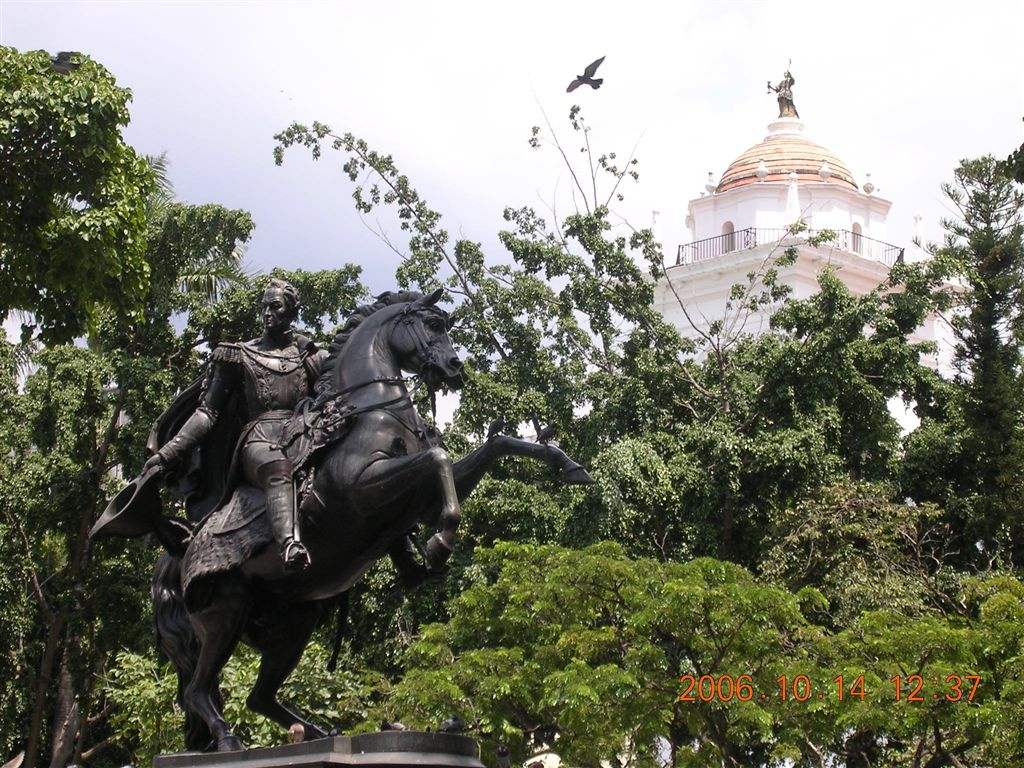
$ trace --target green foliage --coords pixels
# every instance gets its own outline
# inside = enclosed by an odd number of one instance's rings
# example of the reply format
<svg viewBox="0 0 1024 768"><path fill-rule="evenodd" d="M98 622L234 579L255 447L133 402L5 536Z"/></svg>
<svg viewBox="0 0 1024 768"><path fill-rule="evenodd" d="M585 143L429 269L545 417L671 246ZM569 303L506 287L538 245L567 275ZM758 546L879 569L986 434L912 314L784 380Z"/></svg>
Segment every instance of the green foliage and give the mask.
<svg viewBox="0 0 1024 768"><path fill-rule="evenodd" d="M1 570L20 581L18 591L26 598L7 607L15 613L9 647L19 652L14 682L25 693L17 697L18 715L4 731L4 740L27 741L29 753L34 761L42 729L46 724L47 702L58 703L62 694L45 680L55 678L59 669L68 674L84 709L94 705L94 677L108 665L110 650L122 643L139 643L149 634L137 619L145 615L147 575L153 556L137 544L128 546L104 560L90 562L86 533L106 502L108 462L112 462L113 424L119 411L118 396L110 389L115 366L101 354L70 345L44 349L34 358L40 368L28 378L12 406L20 418L6 425L9 452L4 461L5 482L0 497L0 519L3 523L5 544L11 551Z"/></svg>
<svg viewBox="0 0 1024 768"><path fill-rule="evenodd" d="M622 764L650 765L666 756L674 766L873 764L920 766L956 757L966 765L1013 765L1020 755L1022 727L1018 712L1024 591L1019 580L1003 577L974 580L960 596L966 610L958 617L920 609L915 617L887 610L861 612L832 633L807 622L804 610L819 610L825 599L807 587L796 595L759 581L738 566L704 558L684 564L629 559L610 542L579 550L502 543L490 550L477 550L478 583L457 597L448 623L425 626L408 655L409 669L387 711L401 712L406 723L425 728L456 711L469 721L489 752L498 743L509 743L517 760L543 745L555 748L567 763L588 765L616 755ZM749 687L740 695L697 693L679 679L686 676L741 679ZM924 682L917 702L908 675L920 675ZM901 699L896 700L894 676L901 676ZM950 674L963 679L959 702L954 682ZM982 680L969 702L973 675ZM844 677L844 697L839 699L838 676Z"/></svg>
<svg viewBox="0 0 1024 768"><path fill-rule="evenodd" d="M12 306L36 310L46 343L88 330L88 348L52 344L36 351L21 393L13 386L18 351L4 345L3 415L8 452L0 468L0 531L4 547L0 582L21 599L5 600L0 743L5 752L27 746L27 767L45 759L50 742L69 736L75 762L88 762L111 748L110 730L155 712L164 688L139 688L137 701L125 711L108 707L95 682L109 674L119 650L147 648L148 581L155 553L145 542L105 542L92 549L86 533L112 493L141 467L149 427L174 395L199 373L200 345L258 335L258 300L268 278L251 276L242 267L243 246L255 225L247 212L214 205L194 206L174 201L164 156L144 162L120 141L119 127L127 123L127 92L115 87L111 76L84 56L68 75L51 71L49 58L41 53L20 55L3 48L3 78L24 78L26 83L3 91L15 113L0 126L11 141L4 141L3 217L0 232L7 277L14 275L55 303L30 304L12 287ZM359 269L350 265L334 271L281 273L298 286L305 299L301 320L313 334L325 336L325 323L338 321L365 292L358 282ZM63 734L63 713L76 700L86 723L77 733ZM15 260L28 248L42 278ZM165 723L144 747L150 750L173 727ZM179 335L170 320L186 314L186 331ZM63 293L70 291L82 302L71 306ZM54 270L67 282L46 283ZM67 687L46 684L58 678L70 681ZM97 305L97 291L112 300ZM128 675L143 668L128 661Z"/></svg>
<svg viewBox="0 0 1024 768"><path fill-rule="evenodd" d="M149 265L144 256L146 220L144 202L154 185L153 176L143 159L122 140L121 130L128 122L129 91L117 87L111 73L85 55L73 54L74 67L67 73L55 71L46 52L20 53L11 48L0 47L0 262L0 315L15 309L33 312L44 342L65 341L96 326L99 308L108 307L121 317L137 317L148 289Z"/></svg>
<svg viewBox="0 0 1024 768"><path fill-rule="evenodd" d="M527 462L507 461L464 506L462 540L445 583L426 585L413 597L396 587L392 566L380 562L352 592L350 643L340 673L325 673L322 639L315 642L282 694L315 719L350 731L375 728L382 718L433 729L455 711L467 719L490 755L496 743L509 743L517 760L546 744L571 764L704 765L1020 765L1024 750L1019 702L1024 692L1024 587L1006 570L975 576L959 570L975 553L963 533L1012 541L1019 512L1020 317L1019 192L985 160L962 165L952 197L963 215L931 262L893 267L888 284L854 297L832 271L823 271L816 296L793 301L779 275L797 256L792 248L773 252L732 291L727 309L695 342L685 342L650 308L662 251L649 232L621 224L613 209L637 174L638 161L593 149L591 128L573 107L568 149L551 128L533 130L533 147L553 146L566 159L574 198L563 219L510 206L497 262L471 240L453 238L393 160L352 135L294 125L277 136L276 161L294 144L342 152L360 212L391 208L409 241L397 277L400 287L447 288L469 378L447 443L464 452L499 415L515 430L555 425L562 447L589 465L598 483L589 489L559 489ZM0 606L5 653L0 658L0 718L18 724L39 699L55 705L53 691L32 692L33 675L69 667L84 708L112 713L79 738L78 759L105 742L137 762L180 745L169 669L136 652L148 644L122 627L139 626L152 550L104 544L90 555L81 537L114 485L108 470L136 471L147 427L176 390L198 373L204 346L259 335L256 307L269 276L247 275L239 260L253 225L246 212L175 203L165 181L144 198L150 293L130 323L116 307L94 312L89 349L47 348L21 394L15 386L16 350L1 349L0 416L11 450L0 468L0 587L24 597ZM305 301L299 322L319 341L365 296L356 266L327 272L274 271L297 286ZM961 339L962 380L945 383L923 367L908 337L934 309L951 310ZM256 675L257 657L246 650L225 670L226 716L250 744L281 743L283 731L243 707ZM913 675L944 681L949 674L982 676L975 701L894 701L892 677ZM747 677L754 697L678 701L685 675ZM886 402L899 395L916 403L923 426L903 442ZM778 681L806 674L816 694L805 701L781 700ZM753 338L743 332L751 312L773 311L772 332ZM32 725L0 728L0 749L16 751ZM864 680L865 696L835 697L835 676ZM954 296L939 290L951 274L966 287ZM180 335L168 322L174 312L188 317ZM150 161L159 182L167 161Z"/></svg>
<svg viewBox="0 0 1024 768"><path fill-rule="evenodd" d="M180 750L181 733L184 726L184 716L177 702L178 679L170 663L158 664L149 656L123 651L118 653L104 686L103 694L115 708L110 723L116 743L129 753L131 762L140 765L151 764L153 758L161 754Z"/></svg>
<svg viewBox="0 0 1024 768"><path fill-rule="evenodd" d="M917 361L922 348L908 343L907 336L921 320L926 303L915 300L922 287L890 294L888 285L862 297L855 297L828 269L819 276L819 293L805 300L785 302L772 318L774 333L754 337L729 335L725 327L699 342L705 357L676 359L650 350L657 346L626 344L638 354L607 375L609 398L581 421L589 429L621 442L602 449L592 462L598 473L602 496L578 512L580 525L594 536L613 535L634 554L678 559L696 555L720 555L754 567L764 556L763 536L799 499L847 476L880 479L891 476L901 449L898 425L889 413L887 401L903 392L920 390L928 377ZM763 272L752 281L773 280Z"/></svg>
<svg viewBox="0 0 1024 768"><path fill-rule="evenodd" d="M1024 487L1021 483L1024 454L1019 415L1023 412L1021 345L1024 341L1024 217L1024 193L991 156L963 161L954 174L954 182L942 187L957 215L943 222L946 232L943 244L932 248L936 271L948 280L944 298L958 342L955 359L959 374L955 387L937 388L920 432L908 444L909 471L905 481L908 492L916 498L939 501L949 508L958 533L964 537L964 558L986 562L1005 550L1015 563L1024 552ZM916 469L935 459L945 471L938 475Z"/></svg>
<svg viewBox="0 0 1024 768"><path fill-rule="evenodd" d="M707 491L706 477L699 466L680 444L679 439L665 434L650 434L643 437L625 438L601 452L593 461L592 472L597 482L597 499L592 498L586 518L574 521L581 529L578 541L612 540L621 543L631 554L665 559L684 560L691 558L694 542L699 538L685 501Z"/></svg>
<svg viewBox="0 0 1024 768"><path fill-rule="evenodd" d="M622 360L616 343L629 335L631 327L638 326L662 339L666 348L679 347L679 340L650 307L653 287L640 265L660 264L660 251L649 231L614 233L609 205L624 178L637 178L634 161L619 169L611 156L599 157L589 151L589 129L575 112L572 123L582 142L594 193L581 187L581 209L552 226L530 208L504 210L510 229L499 235L514 264L489 264L477 243L462 239L453 243L440 218L398 170L392 158L375 151L351 134L335 135L325 124L294 125L277 135L276 162L282 162L285 149L297 144L309 148L314 158L320 158L324 144L347 155L345 171L357 185L353 193L358 209L366 213L381 205L394 207L401 229L409 233L408 251L397 273L399 284L427 290L441 284L463 301L456 309L454 339L467 349L468 382L462 393L455 426L457 434L481 434L496 414L513 424L558 425L569 450L586 450L586 442L574 440L574 412L598 402L587 381L592 372L613 372ZM614 192L606 200L598 198L598 176L610 179Z"/></svg>
<svg viewBox="0 0 1024 768"><path fill-rule="evenodd" d="M448 619L422 628L392 712L418 724L434 724L454 710L473 721L487 740L515 743L517 757L544 741L571 762L654 762L654 737L669 740L672 765L1009 765L1019 761L1019 719L1008 714L1019 671L992 648L1020 654L985 617L1000 607L1013 624L1020 601L1011 585L985 601L961 567L977 552L966 532L1019 541L1019 359L1018 202L1015 189L985 161L964 165L957 176L963 222L925 264L895 264L885 285L856 297L831 270L822 271L816 296L794 301L779 274L797 258L794 248L773 252L730 292L725 316L695 327L697 342L684 342L651 311L652 279L661 276L661 252L651 235L614 224L624 180L637 180L636 161L593 149L591 130L575 106L568 115L575 147L561 142L550 125L532 130L531 147L552 146L564 158L573 190L568 215L548 221L529 208L506 208L505 259L495 264L474 241L454 240L392 160L351 135L334 136L326 125L293 126L278 135L277 162L297 143L319 158L325 145L346 155L357 207L364 212L391 205L410 241L399 283L450 289L470 374L448 443L465 450L497 414L512 424L557 425L562 446L589 465L598 481L593 489L541 500L536 482L511 462L466 505L466 547L454 560L450 584L467 587L447 615L436 591L416 604L383 600L360 616L369 627L378 608L403 637L389 649L390 664L419 620ZM863 675L870 693L861 700L702 702L684 709L645 698L653 679L703 669L738 671L720 663L733 652L760 685L804 673L817 684ZM975 704L893 702L891 676L976 673L997 680ZM962 339L963 380L947 383L919 363L928 346L909 343L910 335L935 311L951 312ZM915 405L923 426L904 441L887 405L897 396ZM759 582L735 566L700 559L682 567L672 561L715 554L756 568L770 583ZM772 313L772 331L752 339L743 331L752 312ZM498 537L573 548L505 546L481 550ZM749 615L768 621L753 638L741 632ZM944 292L949 276L959 274L966 291ZM583 548L610 537L623 549ZM997 563L987 543L981 566ZM833 238L825 231L807 240L813 245Z"/></svg>
<svg viewBox="0 0 1024 768"><path fill-rule="evenodd" d="M874 484L845 483L827 487L786 511L777 522L776 543L768 549L761 563L761 575L793 591L812 586L826 598L827 607L813 615L818 622L834 627L850 626L864 612L889 610L909 618L937 611L955 616L963 613L960 597L963 575L953 568L956 554L954 536L941 509L932 504L893 503L891 488Z"/></svg>
<svg viewBox="0 0 1024 768"><path fill-rule="evenodd" d="M631 744L639 759L650 760L655 736L668 736L674 748L686 749L694 740L709 737L722 713L710 706L677 707L680 674L721 674L739 669L756 676L757 684L767 684L803 623L794 599L775 589L758 586L740 567L703 559L684 565L628 560L617 545L603 544L581 550L499 544L492 550L477 550L480 567L495 576L461 593L447 625L428 625L409 653L410 670L396 691L397 707L406 709L408 721L423 725L455 710L472 722L487 745L508 742L519 759L532 747L550 744L570 763L593 764ZM756 748L772 718L759 705L737 702L724 707L741 740ZM722 741L718 748L736 750Z"/></svg>
<svg viewBox="0 0 1024 768"><path fill-rule="evenodd" d="M177 703L177 677L170 663L158 663L148 656L123 651L117 655L116 662L105 683L104 694L115 707L112 722L112 740L127 752L133 765L147 765L158 755L182 750L183 715ZM368 670L359 669L350 656L343 656L335 673L325 671L329 653L320 643L312 643L281 691L281 700L299 709L315 722L349 731L366 722L372 709L388 696L390 687L386 679ZM223 670L222 687L226 692L225 717L237 726L236 733L251 747L285 744L289 735L276 724L246 709L245 700L255 683L259 667L259 656L244 645Z"/></svg>
<svg viewBox="0 0 1024 768"><path fill-rule="evenodd" d="M822 645L823 658L831 663L844 662L850 670L864 671L869 698L844 712L838 723L845 731L840 749L849 761L870 761L888 765L929 765L1014 766L1024 755L1024 725L1019 716L1019 705L1010 698L1019 693L1021 682L1020 654L1024 592L1019 580L1003 577L975 579L962 594L968 614L964 620L932 614L912 618L893 611L866 612ZM917 699L911 698L917 681L907 681L912 674L921 677ZM900 676L900 699L897 701L894 677Z"/></svg>

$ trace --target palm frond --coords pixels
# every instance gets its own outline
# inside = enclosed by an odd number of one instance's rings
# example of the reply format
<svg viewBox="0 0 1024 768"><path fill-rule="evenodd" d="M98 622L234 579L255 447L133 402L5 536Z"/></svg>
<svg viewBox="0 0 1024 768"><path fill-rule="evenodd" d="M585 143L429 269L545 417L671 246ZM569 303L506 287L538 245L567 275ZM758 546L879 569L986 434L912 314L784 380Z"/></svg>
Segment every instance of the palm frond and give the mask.
<svg viewBox="0 0 1024 768"><path fill-rule="evenodd" d="M194 260L178 275L181 292L199 294L207 302L217 302L225 290L231 287L248 281L254 273L248 265L243 262L245 247L239 244L227 258L218 249L212 249L202 258Z"/></svg>
<svg viewBox="0 0 1024 768"><path fill-rule="evenodd" d="M168 176L169 162L166 151L156 155L146 155L145 159L154 175L157 186L147 202L152 211L158 209L171 203L174 198L174 192L173 185Z"/></svg>

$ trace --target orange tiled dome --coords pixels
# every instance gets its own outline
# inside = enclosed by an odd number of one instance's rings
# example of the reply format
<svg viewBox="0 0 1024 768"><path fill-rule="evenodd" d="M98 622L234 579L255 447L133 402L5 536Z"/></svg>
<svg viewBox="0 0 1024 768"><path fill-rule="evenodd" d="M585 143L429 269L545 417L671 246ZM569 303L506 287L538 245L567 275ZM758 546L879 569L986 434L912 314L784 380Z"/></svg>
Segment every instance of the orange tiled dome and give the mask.
<svg viewBox="0 0 1024 768"><path fill-rule="evenodd" d="M857 189L857 185L848 169L833 153L793 132L776 132L769 135L760 143L747 150L731 163L722 176L716 191L721 192L760 182L756 174L760 160L764 160L767 173L764 182L788 182L789 173L796 172L799 182L822 182L819 172L823 161L827 161L831 173L829 183L842 184Z"/></svg>

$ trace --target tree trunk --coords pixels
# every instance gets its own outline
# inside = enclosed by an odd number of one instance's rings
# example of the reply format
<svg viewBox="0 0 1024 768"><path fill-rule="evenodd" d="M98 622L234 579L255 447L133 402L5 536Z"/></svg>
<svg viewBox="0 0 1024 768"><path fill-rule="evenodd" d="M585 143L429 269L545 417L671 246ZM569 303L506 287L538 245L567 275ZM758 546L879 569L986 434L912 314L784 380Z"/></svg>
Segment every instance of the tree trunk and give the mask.
<svg viewBox="0 0 1024 768"><path fill-rule="evenodd" d="M39 750L42 738L43 720L47 699L47 693L51 685L58 650L65 623L64 615L54 614L49 617L43 655L33 689L33 700L28 739L26 748L24 768L35 768L40 758Z"/></svg>
<svg viewBox="0 0 1024 768"><path fill-rule="evenodd" d="M63 768L71 761L81 724L81 713L78 701L74 693L71 676L67 666L67 652L61 665L60 680L54 714L52 731L50 768Z"/></svg>

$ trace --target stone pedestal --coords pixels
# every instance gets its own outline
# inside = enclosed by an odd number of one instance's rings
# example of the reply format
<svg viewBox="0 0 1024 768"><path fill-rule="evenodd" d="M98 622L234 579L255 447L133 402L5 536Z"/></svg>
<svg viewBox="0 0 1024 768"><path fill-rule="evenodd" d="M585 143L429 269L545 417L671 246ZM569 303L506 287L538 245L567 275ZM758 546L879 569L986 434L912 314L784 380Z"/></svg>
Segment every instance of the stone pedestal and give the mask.
<svg viewBox="0 0 1024 768"><path fill-rule="evenodd" d="M302 743L232 752L210 753L181 753L156 757L152 768L317 768L329 766L361 766L380 768L483 768L476 740L455 734L386 731L352 736L330 737Z"/></svg>

